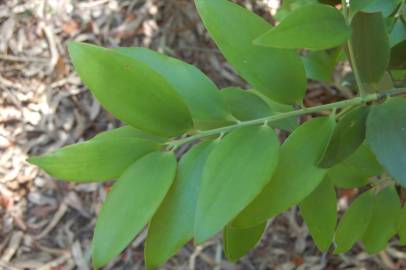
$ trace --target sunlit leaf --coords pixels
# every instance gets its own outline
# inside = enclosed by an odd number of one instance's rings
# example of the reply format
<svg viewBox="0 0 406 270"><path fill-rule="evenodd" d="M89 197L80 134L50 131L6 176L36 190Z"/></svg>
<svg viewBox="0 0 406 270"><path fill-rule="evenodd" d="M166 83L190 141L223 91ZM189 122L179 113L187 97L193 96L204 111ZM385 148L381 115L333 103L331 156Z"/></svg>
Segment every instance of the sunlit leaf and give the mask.
<svg viewBox="0 0 406 270"><path fill-rule="evenodd" d="M92 252L93 264L96 269L106 264L120 253L142 229L151 218L165 196L175 176L176 168L176 159L173 153L154 152L137 161L126 170L120 178L114 185L108 196L98 217L93 238L92 247Z"/></svg>
<svg viewBox="0 0 406 270"><path fill-rule="evenodd" d="M96 135L92 140L104 140L130 138L137 138L141 139L148 140L160 143L164 142L169 139L145 133L130 126L123 126L121 127L110 130L102 132Z"/></svg>

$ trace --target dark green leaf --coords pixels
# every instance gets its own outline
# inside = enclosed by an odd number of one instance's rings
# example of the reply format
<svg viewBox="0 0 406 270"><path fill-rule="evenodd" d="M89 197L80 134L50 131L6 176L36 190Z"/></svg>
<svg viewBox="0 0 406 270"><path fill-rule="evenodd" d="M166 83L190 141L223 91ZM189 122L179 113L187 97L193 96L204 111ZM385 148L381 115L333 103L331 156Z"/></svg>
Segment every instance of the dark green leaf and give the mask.
<svg viewBox="0 0 406 270"><path fill-rule="evenodd" d="M354 0L350 1L350 10L351 16L353 16L358 12L362 10L364 12L369 13L382 12L385 17L390 16L400 2L400 0Z"/></svg>
<svg viewBox="0 0 406 270"><path fill-rule="evenodd" d="M176 59L145 48L116 48L115 50L146 64L153 69L168 81L182 98L188 107L192 115L196 127L204 128L222 125L230 121L230 113L226 108L225 103L215 84L198 69L193 66Z"/></svg>
<svg viewBox="0 0 406 270"><path fill-rule="evenodd" d="M337 201L335 189L329 178L325 178L319 186L299 204L301 213L304 220L317 247L322 251L327 251L333 240L337 219Z"/></svg>
<svg viewBox="0 0 406 270"><path fill-rule="evenodd" d="M122 139L123 138L137 138L141 139L148 140L160 143L164 142L168 139L166 138L160 137L145 133L130 126L125 126L117 128L111 130L105 131L98 134L93 138L92 137L92 141L97 140Z"/></svg>
<svg viewBox="0 0 406 270"><path fill-rule="evenodd" d="M383 169L381 165L377 161L375 156L367 145L364 143L350 156L342 162L334 166L328 170L328 174L329 178L333 181L336 186L340 188L350 188L359 187L365 185L368 181L370 177L374 176L378 176L383 173Z"/></svg>
<svg viewBox="0 0 406 270"><path fill-rule="evenodd" d="M365 249L370 254L379 252L384 249L390 238L396 234L401 209L399 197L394 186L390 186L381 191L375 196L373 206L372 217L367 229L362 237L362 241Z"/></svg>
<svg viewBox="0 0 406 270"><path fill-rule="evenodd" d="M67 146L52 153L44 156L32 157L27 161L40 167L50 175L59 179L80 182L101 181L115 179L119 177L127 167L131 165L135 161L148 153L158 149L158 145L146 140L135 138L109 136L109 139L95 139L85 142Z"/></svg>
<svg viewBox="0 0 406 270"><path fill-rule="evenodd" d="M229 225L224 228L223 234L224 248L224 252L227 258L232 261L236 261L243 256L250 250L254 247L261 238L265 228L266 228L266 223L263 223L254 227L245 229L241 229L235 228Z"/></svg>
<svg viewBox="0 0 406 270"><path fill-rule="evenodd" d="M402 245L406 245L406 207L404 206L401 211L400 215L399 224L399 232L400 244Z"/></svg>
<svg viewBox="0 0 406 270"><path fill-rule="evenodd" d="M342 118L338 122L336 126L333 134L326 151L324 155L319 164L319 166L325 168L329 168L338 163L342 161L352 154L361 144L365 138L366 124L369 108L362 106L363 107L356 108L344 114Z"/></svg>
<svg viewBox="0 0 406 270"><path fill-rule="evenodd" d="M386 102L380 105L376 105L372 107L367 123L367 140L378 160L393 178L398 181L401 185L406 186L406 133L406 123L405 119L406 109L406 99L400 97L396 98L391 98Z"/></svg>
<svg viewBox="0 0 406 270"><path fill-rule="evenodd" d="M306 197L318 186L326 174L327 170L317 167L317 163L321 157L330 138L334 127L334 122L332 118L320 117L307 122L298 128L290 135L281 148L279 161L275 172L271 180L262 191L249 206L245 208L237 218L233 221L233 226L241 228L251 227L265 221L269 218L277 215L303 200Z"/></svg>
<svg viewBox="0 0 406 270"><path fill-rule="evenodd" d="M370 13L358 12L353 19L351 24L352 26L352 32L351 41L355 60L354 63L358 70L361 81L365 84L370 84L379 83L383 76L389 62L390 56L389 40L386 32L384 19L381 13Z"/></svg>
<svg viewBox="0 0 406 270"><path fill-rule="evenodd" d="M276 26L255 40L254 44L268 47L292 49L305 48L315 50L319 50L332 48L342 44L350 37L351 30L345 22L344 16L336 9L328 5L316 4L310 4L297 9L290 14Z"/></svg>
<svg viewBox="0 0 406 270"><path fill-rule="evenodd" d="M76 70L86 85L92 92L103 106L121 120L130 125L145 132L163 136L172 136L179 135L192 128L192 119L187 107L173 88L165 79L152 69L143 63L113 50L82 43L69 43L69 51Z"/></svg>
<svg viewBox="0 0 406 270"><path fill-rule="evenodd" d="M194 231L194 225L195 211L199 188L204 167L209 154L214 146L214 142L208 141L200 144L194 147L183 156L179 164L176 178L169 192L151 221L149 226L147 238L145 244L145 261L148 269L154 269L162 264L173 255L185 244L192 239Z"/></svg>
<svg viewBox="0 0 406 270"><path fill-rule="evenodd" d="M389 65L391 69L406 69L406 41L404 41L394 46L391 50L391 56Z"/></svg>
<svg viewBox="0 0 406 270"><path fill-rule="evenodd" d="M92 244L92 252L93 264L96 269L106 264L123 250L142 229L151 218L163 200L174 179L176 171L176 160L175 155L171 152L154 152L143 157L128 168L114 185L107 198L98 217Z"/></svg>
<svg viewBox="0 0 406 270"><path fill-rule="evenodd" d="M333 77L333 73L335 66L335 61L332 60L329 54L325 51L318 51L314 52L311 52L307 55L302 58L305 67L306 73L307 78L320 81L331 82Z"/></svg>
<svg viewBox="0 0 406 270"><path fill-rule="evenodd" d="M197 243L201 243L211 237L220 230L228 223L256 197L270 180L278 160L279 141L272 128L261 126L263 127L243 127L234 131L225 137L213 150L209 157L203 173L201 188L198 199L196 214L195 229L195 239Z"/></svg>
<svg viewBox="0 0 406 270"><path fill-rule="evenodd" d="M337 228L335 236L335 241L336 247L335 252L336 254L343 253L349 250L357 241L361 239L369 224L371 220L372 216L372 206L374 202L373 193L372 189L369 191L364 193L355 199L350 206L346 211L341 220Z"/></svg>
<svg viewBox="0 0 406 270"><path fill-rule="evenodd" d="M289 50L274 49L268 48L260 48L252 44L253 39L260 35L269 29L271 25L258 16L252 13L238 5L226 0L195 0L198 11L203 21L211 36L226 58L239 74L255 88L274 100L281 103L290 104L301 102L306 90L306 80L303 65L297 52Z"/></svg>

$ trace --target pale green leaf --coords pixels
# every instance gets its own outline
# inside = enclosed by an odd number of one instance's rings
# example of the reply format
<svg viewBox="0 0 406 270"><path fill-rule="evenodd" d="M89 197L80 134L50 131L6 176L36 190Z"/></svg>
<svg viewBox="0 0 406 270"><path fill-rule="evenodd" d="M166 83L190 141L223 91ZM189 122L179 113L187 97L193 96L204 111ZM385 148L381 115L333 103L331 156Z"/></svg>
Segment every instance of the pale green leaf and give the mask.
<svg viewBox="0 0 406 270"><path fill-rule="evenodd" d="M301 57L304 64L307 78L314 80L322 81L327 82L332 82L335 65L335 61L333 61L330 55L325 51L313 51L306 54L308 55Z"/></svg>
<svg viewBox="0 0 406 270"><path fill-rule="evenodd" d="M309 4L295 10L284 19L278 25L256 39L253 44L269 47L291 49L305 48L313 50L320 50L332 48L343 44L350 36L351 30L347 25L341 12L334 8L328 5L318 4Z"/></svg>
<svg viewBox="0 0 406 270"><path fill-rule="evenodd" d="M320 117L309 121L298 128L290 135L281 148L279 160L276 170L271 180L262 191L248 207L246 207L234 221L232 226L243 228L251 227L261 223L272 217L281 213L301 201L311 193L320 183L328 171L318 167L317 164L323 153L331 136L335 124L332 118Z"/></svg>
<svg viewBox="0 0 406 270"><path fill-rule="evenodd" d="M172 186L157 212L153 217L149 225L148 234L145 244L145 261L148 269L154 269L162 264L173 255L185 244L193 238L194 228L195 209L203 170L207 159L215 143L208 141L200 144L194 147L184 155L179 163L176 178Z"/></svg>
<svg viewBox="0 0 406 270"><path fill-rule="evenodd" d="M301 214L317 247L322 251L327 251L332 243L336 226L337 218L337 200L334 186L327 176L316 189L299 204Z"/></svg>
<svg viewBox="0 0 406 270"><path fill-rule="evenodd" d="M147 133L163 136L174 136L179 135L192 128L192 119L187 107L181 98L169 83L160 75L147 65L130 57L124 55L116 51L82 43L73 42L69 44L69 52L76 70L85 84L92 92L100 103L109 111L119 119L132 126Z"/></svg>
<svg viewBox="0 0 406 270"><path fill-rule="evenodd" d="M176 170L176 160L175 155L171 152L154 152L137 161L126 170L112 188L105 201L97 220L92 243L92 251L93 267L98 268L103 266L118 255L133 239L143 228L151 218L163 200L175 176Z"/></svg>
<svg viewBox="0 0 406 270"><path fill-rule="evenodd" d="M296 51L270 48L261 48L253 45L252 41L261 34L270 29L271 25L258 16L242 7L227 0L195 0L198 11L208 31L226 58L241 76L254 88L276 101L285 104L292 104L301 102L305 93L306 87L306 81L304 68L299 56Z"/></svg>
<svg viewBox="0 0 406 270"><path fill-rule="evenodd" d="M201 243L208 239L218 232L228 223L256 197L270 180L278 160L279 142L277 137L272 129L269 127L260 126L262 127L243 127L230 133L215 147L209 157L203 173L201 188L198 199L195 224L195 239L197 243Z"/></svg>
<svg viewBox="0 0 406 270"><path fill-rule="evenodd" d="M266 227L266 223L261 224L250 228L244 229L234 228L229 225L224 228L223 234L223 238L224 252L227 258L232 261L236 261L243 256L250 250L255 247L255 246L262 236Z"/></svg>

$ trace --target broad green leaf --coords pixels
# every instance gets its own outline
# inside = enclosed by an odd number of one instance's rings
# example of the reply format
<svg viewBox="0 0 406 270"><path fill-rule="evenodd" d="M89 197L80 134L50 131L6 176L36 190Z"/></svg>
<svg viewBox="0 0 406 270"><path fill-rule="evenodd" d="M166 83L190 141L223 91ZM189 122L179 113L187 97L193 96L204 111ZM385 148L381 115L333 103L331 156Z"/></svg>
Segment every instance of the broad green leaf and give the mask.
<svg viewBox="0 0 406 270"><path fill-rule="evenodd" d="M337 201L335 189L329 178L325 178L317 188L299 204L301 213L304 220L317 247L323 252L328 250L333 240L337 219Z"/></svg>
<svg viewBox="0 0 406 270"><path fill-rule="evenodd" d="M243 256L250 250L254 247L261 238L264 231L266 227L266 222L261 224L254 227L245 229L241 229L235 228L229 225L224 228L223 234L224 248L224 252L227 258L232 261L236 261Z"/></svg>
<svg viewBox="0 0 406 270"><path fill-rule="evenodd" d="M93 139L89 141L75 144L67 146L47 155L35 157L32 157L27 161L40 167L50 175L59 179L77 182L85 182L110 180L118 178L124 170L138 159L147 154L158 149L158 145L152 142L141 139L125 137L123 138L111 136L111 139Z"/></svg>
<svg viewBox="0 0 406 270"><path fill-rule="evenodd" d="M255 38L269 29L271 25L258 16L242 7L227 0L195 0L198 11L208 31L226 58L241 76L254 88L276 101L285 104L292 104L300 102L303 98L306 90L306 81L304 67L297 52L292 50L285 50L269 48L261 48L253 45L252 42Z"/></svg>
<svg viewBox="0 0 406 270"><path fill-rule="evenodd" d="M384 249L390 238L396 234L398 222L401 210L400 201L394 186L390 186L381 191L376 196L375 195L371 220L362 238L365 250L370 254L379 252Z"/></svg>
<svg viewBox="0 0 406 270"><path fill-rule="evenodd" d="M160 75L147 65L130 57L124 55L116 51L87 44L73 42L69 44L69 52L76 70L85 84L92 92L100 103L115 116L126 123L136 128L145 132L161 136L174 136L179 135L192 128L192 119L187 107L180 97L169 83Z"/></svg>
<svg viewBox="0 0 406 270"><path fill-rule="evenodd" d="M402 245L406 245L406 207L404 206L401 211L400 215L399 224L399 232L400 244Z"/></svg>
<svg viewBox="0 0 406 270"><path fill-rule="evenodd" d="M314 80L322 81L327 82L331 82L333 78L333 74L335 66L335 60L334 62L326 51L315 51L308 54L308 55L301 57L304 64L307 78Z"/></svg>
<svg viewBox="0 0 406 270"><path fill-rule="evenodd" d="M405 119L406 109L406 98L396 97L398 98L391 98L386 102L382 104L373 106L367 120L367 140L378 160L393 178L398 181L401 185L406 186L406 154L406 123Z"/></svg>
<svg viewBox="0 0 406 270"><path fill-rule="evenodd" d="M240 88L236 87L230 87L228 88L222 89L221 94L222 93L225 99L229 109L232 113L237 119L242 121L246 121L268 116L282 112L292 111L294 109L288 105L280 104L271 101L266 97L262 95L258 92L254 90L244 90ZM286 130L293 130L297 125L296 118L290 118L282 120L269 123L272 127L279 128Z"/></svg>
<svg viewBox="0 0 406 270"><path fill-rule="evenodd" d="M351 1L350 2L350 12L351 16L353 16L358 13L356 12L362 11L368 13L382 12L383 16L387 17L387 16L391 15L400 2L400 0L353 0Z"/></svg>
<svg viewBox="0 0 406 270"><path fill-rule="evenodd" d="M402 42L406 40L406 26L405 22L401 19L397 19L395 23L389 36L390 46L392 48Z"/></svg>
<svg viewBox="0 0 406 270"><path fill-rule="evenodd" d="M195 224L195 239L197 243L201 243L208 239L218 232L228 223L256 197L270 180L278 161L279 141L273 130L269 127L253 127L249 126L240 128L227 135L213 150L209 157L203 173L202 182L197 204Z"/></svg>
<svg viewBox="0 0 406 270"><path fill-rule="evenodd" d="M375 156L370 149L369 146L364 143L350 156L342 162L336 165L329 169L327 174L337 187L342 188L350 188L359 187L365 185L368 181L370 177L374 176L378 176L383 173L383 169L381 165L377 161Z"/></svg>
<svg viewBox="0 0 406 270"><path fill-rule="evenodd" d="M406 69L406 41L404 41L394 46L391 50L391 56L389 65L391 69Z"/></svg>
<svg viewBox="0 0 406 270"><path fill-rule="evenodd" d="M365 138L366 122L369 110L369 108L362 106L345 113L336 126L333 134L326 151L324 155L319 164L319 166L325 168L329 168L345 159L349 156L361 145Z"/></svg>
<svg viewBox="0 0 406 270"><path fill-rule="evenodd" d="M160 205L172 183L176 172L176 160L175 155L171 152L154 152L137 161L126 170L112 188L105 201L97 220L92 243L92 250L93 266L98 269L106 264L120 253L146 225Z"/></svg>
<svg viewBox="0 0 406 270"><path fill-rule="evenodd" d="M93 139L92 137L92 141L97 140L108 140L112 139L133 138L137 138L156 142L160 143L164 142L168 139L166 138L160 137L145 133L130 126L124 126L117 128L99 133Z"/></svg>
<svg viewBox="0 0 406 270"><path fill-rule="evenodd" d="M179 60L159 53L145 48L136 48L116 48L115 50L137 60L147 65L158 73L167 80L182 98L188 107L191 113L196 127L207 128L219 126L223 125L233 119L230 119L230 113L227 109L224 101L217 87L208 77L195 67Z"/></svg>
<svg viewBox="0 0 406 270"><path fill-rule="evenodd" d="M274 17L276 20L280 21L287 17L291 12L303 6L310 4L315 4L319 2L318 0L283 0L285 1L281 1L281 5Z"/></svg>
<svg viewBox="0 0 406 270"><path fill-rule="evenodd" d="M175 254L183 245L193 238L195 210L202 173L209 154L215 144L211 140L200 144L194 147L184 155L179 163L176 179L160 207L151 220L148 231L148 235L145 244L145 261L148 269L154 269L162 264L169 258Z"/></svg>
<svg viewBox="0 0 406 270"><path fill-rule="evenodd" d="M343 253L347 251L359 240L360 240L367 229L372 217L372 213L374 201L373 194L373 190L364 193L359 196L354 200L341 219L336 231L335 236L335 240L336 248L334 252L336 254Z"/></svg>
<svg viewBox="0 0 406 270"><path fill-rule="evenodd" d="M333 119L325 117L321 117L308 121L298 128L290 135L281 148L279 160L276 170L271 180L262 191L249 206L245 208L233 222L233 227L247 228L261 223L272 217L281 213L301 201L311 193L320 183L326 174L327 170L318 167L317 163L321 157L330 138L334 127L334 123Z"/></svg>
<svg viewBox="0 0 406 270"><path fill-rule="evenodd" d="M358 12L353 19L351 24L352 28L352 32L351 41L355 60L354 63L358 71L362 83L369 84L379 83L383 76L389 62L390 54L389 40L386 32L384 19L381 13L370 13Z"/></svg>
<svg viewBox="0 0 406 270"><path fill-rule="evenodd" d="M320 50L332 48L343 44L350 36L351 30L347 25L341 12L334 8L328 5L318 4L310 4L297 9L290 14L275 27L259 37L255 39L254 44L262 46L277 48L292 49L305 48L313 50Z"/></svg>
<svg viewBox="0 0 406 270"><path fill-rule="evenodd" d="M371 92L383 92L388 91L394 89L394 83L390 74L388 73L390 72L385 71L384 75L378 83L369 84L367 85L367 89Z"/></svg>

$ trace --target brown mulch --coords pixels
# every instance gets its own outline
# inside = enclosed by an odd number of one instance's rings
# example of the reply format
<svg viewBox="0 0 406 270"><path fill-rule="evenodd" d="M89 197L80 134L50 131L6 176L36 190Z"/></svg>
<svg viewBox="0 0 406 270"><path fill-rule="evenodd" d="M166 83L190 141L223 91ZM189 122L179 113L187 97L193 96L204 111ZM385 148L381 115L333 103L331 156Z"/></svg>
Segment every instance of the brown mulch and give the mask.
<svg viewBox="0 0 406 270"><path fill-rule="evenodd" d="M69 144L87 139L99 132L120 125L110 114L104 111L85 88L73 70L67 55L66 44L68 40L84 41L107 46L139 46L148 47L182 59L199 67L221 87L245 84L228 65L207 35L190 0L81 0L0 0L0 269L84 269L90 269L90 243L97 213L106 194L105 186L98 184L83 184L77 185L56 181L25 161L28 156L45 153ZM368 256L358 245L346 255L336 256L321 253L314 247L306 228L298 217L296 208L271 221L263 239L255 250L235 264L226 261L222 253L220 236L201 246L187 245L161 269L278 269L282 270L299 269L404 269L406 254L398 249L395 241L383 252L375 256ZM145 232L140 234L123 254L104 269L144 269L142 248ZM336 98L337 93L323 86L313 84L307 102ZM271 8L266 4L274 1L241 1L248 7L270 19ZM339 205L345 208L345 201Z"/></svg>

